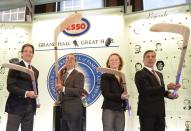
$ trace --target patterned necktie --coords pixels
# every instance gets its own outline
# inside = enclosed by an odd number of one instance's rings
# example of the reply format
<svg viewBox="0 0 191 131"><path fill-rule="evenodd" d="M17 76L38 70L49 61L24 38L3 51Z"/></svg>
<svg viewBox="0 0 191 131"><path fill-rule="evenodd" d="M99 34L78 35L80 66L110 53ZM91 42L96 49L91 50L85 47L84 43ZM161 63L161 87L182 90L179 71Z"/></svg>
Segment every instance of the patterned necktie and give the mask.
<svg viewBox="0 0 191 131"><path fill-rule="evenodd" d="M65 82L69 73L67 72L65 72L62 77L62 84L65 85Z"/></svg>
<svg viewBox="0 0 191 131"><path fill-rule="evenodd" d="M152 71L153 74L157 80L159 84L160 86L161 84L160 79L156 72L153 70Z"/></svg>

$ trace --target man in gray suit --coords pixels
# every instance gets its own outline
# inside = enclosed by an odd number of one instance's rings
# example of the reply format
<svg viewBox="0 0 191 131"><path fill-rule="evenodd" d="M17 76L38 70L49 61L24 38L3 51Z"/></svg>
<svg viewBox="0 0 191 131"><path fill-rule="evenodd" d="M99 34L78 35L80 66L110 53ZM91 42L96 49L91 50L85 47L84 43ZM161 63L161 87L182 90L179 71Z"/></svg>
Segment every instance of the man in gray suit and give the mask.
<svg viewBox="0 0 191 131"><path fill-rule="evenodd" d="M74 54L68 54L66 58L66 62L62 70L60 78L62 82L62 84L57 84L56 89L61 92L61 99L62 117L62 123L61 125L62 131L80 131L81 129L82 123L83 105L81 100L81 96L84 86L84 75L80 72L79 72L75 69L76 65L76 59Z"/></svg>

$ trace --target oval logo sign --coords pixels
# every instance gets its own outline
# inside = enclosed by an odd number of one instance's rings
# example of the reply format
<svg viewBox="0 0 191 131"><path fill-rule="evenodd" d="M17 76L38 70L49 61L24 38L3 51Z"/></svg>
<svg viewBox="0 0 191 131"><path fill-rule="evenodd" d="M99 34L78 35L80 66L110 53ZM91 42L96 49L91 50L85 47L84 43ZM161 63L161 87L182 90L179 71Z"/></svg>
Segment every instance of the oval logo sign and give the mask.
<svg viewBox="0 0 191 131"><path fill-rule="evenodd" d="M82 18L80 23L73 24L66 28L63 32L65 34L71 36L77 36L81 35L85 33L89 30L90 26L90 24L88 20L84 18Z"/></svg>

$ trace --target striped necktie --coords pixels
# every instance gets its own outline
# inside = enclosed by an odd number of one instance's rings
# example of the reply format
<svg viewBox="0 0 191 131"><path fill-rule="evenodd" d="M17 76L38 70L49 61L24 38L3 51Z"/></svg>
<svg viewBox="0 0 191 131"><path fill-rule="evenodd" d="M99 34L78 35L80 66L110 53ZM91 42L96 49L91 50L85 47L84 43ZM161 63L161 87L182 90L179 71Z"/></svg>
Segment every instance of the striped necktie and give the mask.
<svg viewBox="0 0 191 131"><path fill-rule="evenodd" d="M65 85L65 82L67 78L69 73L67 72L65 72L62 77L62 84Z"/></svg>
<svg viewBox="0 0 191 131"><path fill-rule="evenodd" d="M152 71L153 74L157 80L159 84L160 86L161 84L160 79L156 72L153 70Z"/></svg>

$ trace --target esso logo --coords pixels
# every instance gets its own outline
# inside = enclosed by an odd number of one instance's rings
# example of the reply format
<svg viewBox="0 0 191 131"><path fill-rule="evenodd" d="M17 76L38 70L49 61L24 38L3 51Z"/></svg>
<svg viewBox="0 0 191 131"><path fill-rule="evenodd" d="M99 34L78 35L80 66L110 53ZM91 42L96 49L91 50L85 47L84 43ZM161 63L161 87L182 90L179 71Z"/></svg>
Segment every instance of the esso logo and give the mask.
<svg viewBox="0 0 191 131"><path fill-rule="evenodd" d="M70 36L77 36L81 35L85 33L89 30L90 26L90 24L88 20L84 18L82 18L80 22L81 23L76 23L71 25L64 30L63 33Z"/></svg>

